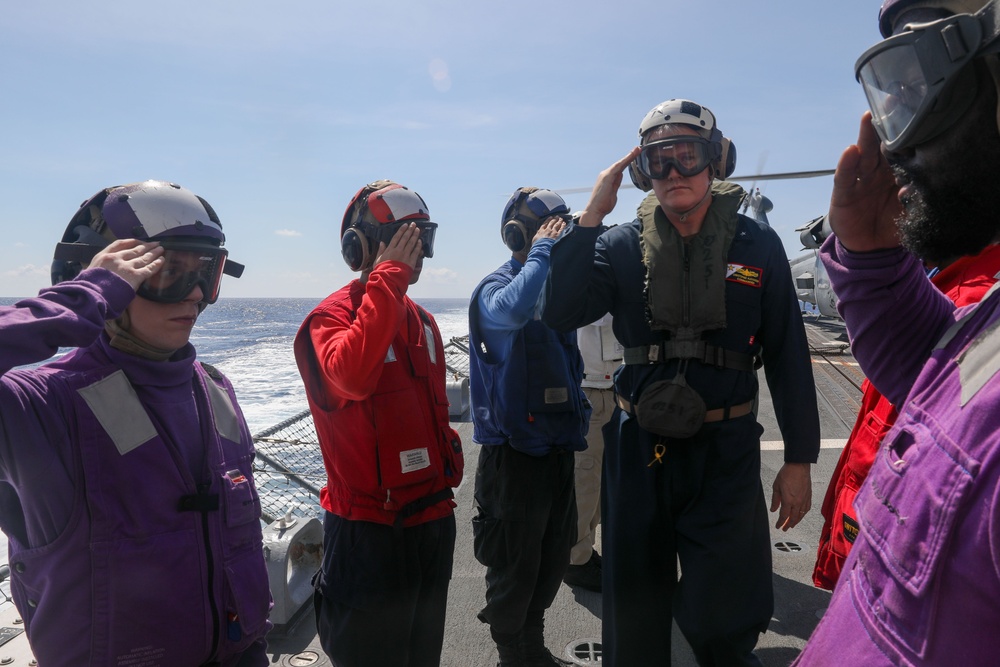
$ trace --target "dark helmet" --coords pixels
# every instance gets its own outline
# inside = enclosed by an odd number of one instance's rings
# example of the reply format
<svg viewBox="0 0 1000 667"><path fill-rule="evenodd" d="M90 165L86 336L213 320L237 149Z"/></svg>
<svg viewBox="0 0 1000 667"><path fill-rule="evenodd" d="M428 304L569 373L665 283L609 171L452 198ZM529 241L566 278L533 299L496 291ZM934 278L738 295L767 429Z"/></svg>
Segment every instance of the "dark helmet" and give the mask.
<svg viewBox="0 0 1000 667"><path fill-rule="evenodd" d="M887 38L892 35L894 18L901 11L914 8L935 8L944 9L954 14L968 13L972 14L983 8L990 0L883 0L879 13L879 28L882 36Z"/></svg>
<svg viewBox="0 0 1000 667"><path fill-rule="evenodd" d="M418 193L390 180L379 180L366 185L355 194L348 206L342 219L341 232L342 256L352 271L362 271L370 269L380 242L388 243L403 224L415 222L420 230L424 257L432 257L437 223L431 222L427 205Z"/></svg>
<svg viewBox="0 0 1000 667"><path fill-rule="evenodd" d="M84 202L69 223L55 251L51 269L52 284L75 278L101 249L118 239L156 240L166 248L201 252L213 275L214 285L207 284L203 286L207 303L213 303L218 294L218 284L223 273L237 277L241 276L244 266L227 260L227 251L222 248L225 238L219 218L207 201L181 186L163 181L150 180L142 182L110 187L100 191ZM139 293L155 301L180 301L187 293L176 299L175 295L182 285L178 283L171 292L144 294L141 287Z"/></svg>
<svg viewBox="0 0 1000 667"><path fill-rule="evenodd" d="M879 15L879 28L885 39L865 51L855 64L856 79L863 85L872 113L874 125L884 146L891 151L898 151L927 142L962 120L980 94L979 78L983 67L987 67L995 85L1000 87L1000 74L995 55L1000 49L1000 4L983 0L884 0ZM909 24L893 33L903 13L915 9L938 9L941 17L930 22Z"/></svg>
<svg viewBox="0 0 1000 667"><path fill-rule="evenodd" d="M504 207L501 219L501 234L505 244L512 252L521 252L526 250L532 237L546 219L553 216L569 217L570 209L561 196L551 190L534 187L524 187L516 189Z"/></svg>

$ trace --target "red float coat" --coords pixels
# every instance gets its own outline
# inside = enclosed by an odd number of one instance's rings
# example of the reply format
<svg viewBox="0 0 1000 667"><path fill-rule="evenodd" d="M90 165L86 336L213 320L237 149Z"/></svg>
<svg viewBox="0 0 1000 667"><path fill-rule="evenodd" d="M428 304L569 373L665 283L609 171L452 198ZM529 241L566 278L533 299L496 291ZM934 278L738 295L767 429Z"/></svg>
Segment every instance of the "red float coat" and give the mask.
<svg viewBox="0 0 1000 667"><path fill-rule="evenodd" d="M296 337L294 347L323 456L328 480L319 497L323 509L347 519L408 527L450 515L455 505L449 489L461 483L463 459L459 435L450 427L445 378L446 370L442 340L434 318L405 295L413 269L403 263L389 260L376 266L365 283L355 280L328 297L307 316Z"/></svg>
<svg viewBox="0 0 1000 667"><path fill-rule="evenodd" d="M866 379L862 385L863 397L858 417L833 474L822 505L822 511L825 521L821 533L813 579L817 587L832 590L837 582L844 562L857 535L859 526L853 504L858 491L867 476L883 438L894 424L897 416L896 408ZM1000 277L1000 245L990 245L978 255L960 258L934 276L932 280L936 287L959 306L977 303Z"/></svg>

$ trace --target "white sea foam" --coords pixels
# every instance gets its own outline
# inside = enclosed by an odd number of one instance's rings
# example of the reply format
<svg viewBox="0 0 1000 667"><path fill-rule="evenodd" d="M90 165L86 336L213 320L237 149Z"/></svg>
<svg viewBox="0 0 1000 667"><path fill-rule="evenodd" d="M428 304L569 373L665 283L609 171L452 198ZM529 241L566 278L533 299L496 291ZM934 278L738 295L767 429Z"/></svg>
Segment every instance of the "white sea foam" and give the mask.
<svg viewBox="0 0 1000 667"><path fill-rule="evenodd" d="M318 302L313 299L221 299L202 314L191 339L198 350L199 359L216 366L231 379L252 434L257 433L306 409L307 405L303 386L295 363L292 346L295 334L303 319ZM463 299L427 299L420 302L435 318L445 342L468 331L468 301Z"/></svg>

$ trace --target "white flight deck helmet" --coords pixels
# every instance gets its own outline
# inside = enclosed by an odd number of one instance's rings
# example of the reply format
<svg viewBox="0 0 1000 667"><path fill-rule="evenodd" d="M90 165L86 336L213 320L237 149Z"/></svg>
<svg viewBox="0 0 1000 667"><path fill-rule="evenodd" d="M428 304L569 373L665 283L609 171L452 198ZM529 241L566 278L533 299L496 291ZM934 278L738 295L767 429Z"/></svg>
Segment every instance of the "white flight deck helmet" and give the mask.
<svg viewBox="0 0 1000 667"><path fill-rule="evenodd" d="M229 260L222 225L214 210L203 198L174 183L156 179L104 188L84 202L72 218L55 250L51 270L52 284L75 278L99 251L116 239L133 239L158 241L164 249L164 268L136 290L141 297L161 303L181 302L198 284L202 288L204 304L214 303L218 297L223 274L239 278L244 270L243 265Z"/></svg>
<svg viewBox="0 0 1000 667"><path fill-rule="evenodd" d="M708 108L690 100L680 99L671 99L659 104L648 112L640 124L639 131L640 145L645 144L648 133L661 126L671 124L681 124L695 129L708 145L712 178L723 179L734 173L736 159L736 148L729 139L723 136L716 124L715 116ZM635 186L642 191L652 190L652 184L648 169L643 168L643 154L629 164L629 174Z"/></svg>

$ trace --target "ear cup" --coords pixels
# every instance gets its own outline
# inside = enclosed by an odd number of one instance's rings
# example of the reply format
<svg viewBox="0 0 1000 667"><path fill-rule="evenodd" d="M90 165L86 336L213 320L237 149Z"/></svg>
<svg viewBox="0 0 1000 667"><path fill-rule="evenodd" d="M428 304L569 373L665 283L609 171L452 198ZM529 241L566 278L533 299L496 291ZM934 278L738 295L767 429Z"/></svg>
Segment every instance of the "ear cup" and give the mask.
<svg viewBox="0 0 1000 667"><path fill-rule="evenodd" d="M652 185L651 180L640 172L637 165L637 161L633 160L628 167L629 174L633 184L642 191L647 192L652 189Z"/></svg>
<svg viewBox="0 0 1000 667"><path fill-rule="evenodd" d="M363 232L358 227L351 227L344 234L341 240L342 248L342 255L349 268L353 271L361 271L368 267L372 257L369 241Z"/></svg>
<svg viewBox="0 0 1000 667"><path fill-rule="evenodd" d="M520 252L526 249L529 241L529 235L527 229L523 223L515 219L506 222L502 230L502 235L505 245L513 252Z"/></svg>
<svg viewBox="0 0 1000 667"><path fill-rule="evenodd" d="M736 148L730 139L723 137L721 140L721 155L717 162L714 163L713 167L716 172L716 177L720 179L725 179L732 175L735 170L737 153Z"/></svg>

